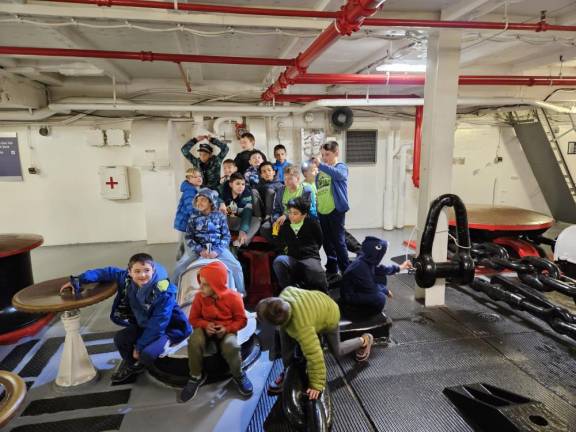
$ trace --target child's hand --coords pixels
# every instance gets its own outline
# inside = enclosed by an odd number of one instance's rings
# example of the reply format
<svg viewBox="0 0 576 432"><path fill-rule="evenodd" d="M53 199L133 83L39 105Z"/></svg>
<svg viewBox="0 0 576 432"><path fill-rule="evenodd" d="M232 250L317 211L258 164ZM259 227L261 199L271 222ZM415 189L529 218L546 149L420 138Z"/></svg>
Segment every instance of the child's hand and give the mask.
<svg viewBox="0 0 576 432"><path fill-rule="evenodd" d="M62 286L59 291L60 295L62 295L66 292L65 291L69 289L69 290L73 292L74 289L71 283L72 282L68 282L63 285Z"/></svg>
<svg viewBox="0 0 576 432"><path fill-rule="evenodd" d="M388 298L394 298L392 291L388 289L388 290L387 294L386 294Z"/></svg>
<svg viewBox="0 0 576 432"><path fill-rule="evenodd" d="M213 259L217 257L218 255L219 254L213 251L209 252L207 251L209 250L203 250L200 252L200 256L203 258L209 259Z"/></svg>
<svg viewBox="0 0 576 432"><path fill-rule="evenodd" d="M239 245L240 246L246 243L247 239L247 233L240 231L238 236L237 241Z"/></svg>
<svg viewBox="0 0 576 432"><path fill-rule="evenodd" d="M320 160L316 157L314 157L310 159L310 163L314 164L317 168L320 164Z"/></svg>
<svg viewBox="0 0 576 432"><path fill-rule="evenodd" d="M221 203L219 207L219 211L225 215L229 214L228 213L228 210L225 204L223 203Z"/></svg>
<svg viewBox="0 0 576 432"><path fill-rule="evenodd" d="M307 395L310 400L317 400L320 395L320 391L310 388L308 388L306 392Z"/></svg>
<svg viewBox="0 0 576 432"><path fill-rule="evenodd" d="M216 329L215 333L218 338L222 338L227 332L226 328L222 325L216 325Z"/></svg>
<svg viewBox="0 0 576 432"><path fill-rule="evenodd" d="M215 323L210 322L207 326L205 330L208 335L211 336L215 335L217 326Z"/></svg>
<svg viewBox="0 0 576 432"><path fill-rule="evenodd" d="M283 224L286 220L286 215L284 215L280 216L276 221L275 224L278 224L279 226Z"/></svg>
<svg viewBox="0 0 576 432"><path fill-rule="evenodd" d="M409 260L405 260L400 266L400 270L414 269L411 261Z"/></svg>
<svg viewBox="0 0 576 432"><path fill-rule="evenodd" d="M208 139L207 135L200 135L196 137L196 140L199 142L205 139Z"/></svg>

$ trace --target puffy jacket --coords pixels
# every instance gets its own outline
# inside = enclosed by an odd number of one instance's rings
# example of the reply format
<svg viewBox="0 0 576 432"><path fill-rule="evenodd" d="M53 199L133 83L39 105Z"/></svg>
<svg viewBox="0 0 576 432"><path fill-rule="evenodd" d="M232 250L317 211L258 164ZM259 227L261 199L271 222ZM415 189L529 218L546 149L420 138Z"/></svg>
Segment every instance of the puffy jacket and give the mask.
<svg viewBox="0 0 576 432"><path fill-rule="evenodd" d="M165 268L155 261L153 278L146 285L139 287L133 282L126 269L110 267L88 270L79 276L81 283L108 282L116 282L118 286L118 291L114 300L110 317L113 322L121 326L127 326L131 324L136 324L144 330L136 342L136 349L140 351L159 338L162 334L166 334L172 343L178 343L188 337L191 332L191 328L186 317L176 302L177 287L169 281Z"/></svg>
<svg viewBox="0 0 576 432"><path fill-rule="evenodd" d="M298 260L313 258L320 260L320 256L319 251L322 246L323 237L321 228L319 222L306 216L300 229L296 235L288 218L280 228L277 239L279 244L287 247L287 255Z"/></svg>
<svg viewBox="0 0 576 432"><path fill-rule="evenodd" d="M193 201L198 191L198 189L187 181L186 180L181 183L180 190L182 193L177 209L174 222L174 228L179 231L186 233L187 224L190 217L194 211L194 206Z"/></svg>
<svg viewBox="0 0 576 432"><path fill-rule="evenodd" d="M222 163L229 151L227 144L223 143L213 136L209 141L212 144L218 147L221 151L216 155L212 155L205 164L197 157L190 153L191 150L199 141L194 137L181 147L181 151L185 158L195 167L202 171L203 179L203 186L216 190L220 183L220 173Z"/></svg>
<svg viewBox="0 0 576 432"><path fill-rule="evenodd" d="M225 265L219 261L214 261L201 268L197 276L206 279L216 296L205 296L200 292L195 295L192 305L189 318L190 322L194 328L206 328L209 323L216 323L224 326L227 333L235 333L246 326L247 321L242 298L238 293L228 288L227 283L228 274Z"/></svg>
<svg viewBox="0 0 576 432"><path fill-rule="evenodd" d="M385 307L388 292L387 283L387 276L400 272L400 266L393 264L388 266L379 264L383 258L387 250L388 242L368 235L362 243L362 249L359 255L349 266L344 273L343 278L340 284L341 288L341 302L357 306L365 306L371 310L381 310Z"/></svg>
<svg viewBox="0 0 576 432"><path fill-rule="evenodd" d="M283 183L284 181L284 168L288 166L291 166L292 164L286 160L282 163L276 160L273 165L273 168L275 172L275 179Z"/></svg>
<svg viewBox="0 0 576 432"><path fill-rule="evenodd" d="M327 331L337 328L340 318L340 312L337 304L327 295L319 291L310 291L292 287L286 287L279 296L291 305L291 313L287 322L280 326L288 335L297 341L307 361L307 371L310 387L321 392L326 386L326 368L323 353L318 334Z"/></svg>
<svg viewBox="0 0 576 432"><path fill-rule="evenodd" d="M335 207L338 212L346 212L349 210L348 193L348 168L346 164L340 162L333 166L322 163L318 164L319 171L323 172L331 177L331 188L334 199ZM318 178L317 176L316 181L318 187Z"/></svg>
<svg viewBox="0 0 576 432"><path fill-rule="evenodd" d="M213 206L213 211L206 215L198 211L194 211L188 222L185 238L187 245L198 254L203 250L207 249L207 245L211 244L211 250L220 254L224 249L228 248L231 238L226 217L218 209L219 200L217 192L207 188L203 188L198 193L196 197L203 196L209 199Z"/></svg>

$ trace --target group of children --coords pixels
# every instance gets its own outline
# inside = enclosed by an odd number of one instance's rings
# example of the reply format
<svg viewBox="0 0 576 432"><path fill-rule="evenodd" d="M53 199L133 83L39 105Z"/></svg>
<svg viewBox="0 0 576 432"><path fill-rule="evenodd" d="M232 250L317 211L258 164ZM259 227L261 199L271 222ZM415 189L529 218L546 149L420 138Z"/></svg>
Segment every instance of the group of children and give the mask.
<svg viewBox="0 0 576 432"><path fill-rule="evenodd" d="M345 237L344 220L349 207L347 193L348 168L338 160L339 152L338 143L331 141L322 146L322 161L315 157L302 166L305 182L300 182L300 170L286 161L286 149L280 145L274 148L275 163L267 162L264 154L254 149L255 139L250 133L244 133L240 141L243 150L233 159L225 159L229 147L210 134L192 139L182 147L182 153L192 164L181 187L182 194L173 226L182 233L182 247L173 277L169 279L164 268L149 255L141 253L130 258L127 270L111 267L87 271L79 276L80 283L116 281L119 289L112 308L111 320L125 328L117 333L114 341L123 360L111 379L119 384L144 371L170 345L178 344L188 338L190 378L180 395L181 402L193 398L206 378L202 371L202 359L208 340L216 340L241 395L252 395L252 384L241 368L240 348L235 334L247 324L242 297L246 293L241 265L230 249L232 231L237 233L234 246L248 245L258 230L282 250L272 266L282 290L279 296L262 300L256 307L258 319L279 326L284 366L290 364L295 343L299 344L306 358L309 381L308 397L315 400L326 384L326 369L318 334L325 334L331 351L338 356L355 352L357 361L365 361L370 354L373 338L369 333L342 343L338 331L341 309L362 314L380 313L390 292L386 287L386 276L412 266L408 262L388 267L378 265L386 252L387 242L367 236L358 258L350 265ZM198 276L201 292L194 297L189 317L185 316L176 302L177 285L180 276L192 262L201 257L215 260L201 268ZM329 276L339 272L344 280L340 306L326 294ZM282 389L282 373L268 390L277 394ZM320 252L323 246L327 256L326 272L321 264ZM235 291L228 286L228 269L232 273ZM62 286L62 293L73 287L71 283ZM189 153L198 144L198 157ZM221 150L216 156L212 144Z"/></svg>

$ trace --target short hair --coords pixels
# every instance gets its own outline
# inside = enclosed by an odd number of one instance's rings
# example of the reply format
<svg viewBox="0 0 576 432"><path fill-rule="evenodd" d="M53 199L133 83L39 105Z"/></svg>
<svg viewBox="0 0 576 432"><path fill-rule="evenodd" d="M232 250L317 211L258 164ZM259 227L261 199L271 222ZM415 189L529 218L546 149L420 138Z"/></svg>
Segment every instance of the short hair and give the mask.
<svg viewBox="0 0 576 432"><path fill-rule="evenodd" d="M237 180L241 180L245 182L246 182L245 178L244 177L241 173L237 172L236 172L232 174L231 174L229 179L229 183L231 183Z"/></svg>
<svg viewBox="0 0 576 432"><path fill-rule="evenodd" d="M261 300L256 307L257 316L260 321L264 321L276 325L281 325L286 323L290 316L291 307L289 303L283 299L278 297L270 297Z"/></svg>
<svg viewBox="0 0 576 432"><path fill-rule="evenodd" d="M287 165L284 169L283 171L285 176L288 175L292 175L299 176L300 174L299 170L296 166L292 165Z"/></svg>
<svg viewBox="0 0 576 432"><path fill-rule="evenodd" d="M146 253L138 253L130 257L128 264L128 269L131 269L132 267L135 263L146 264L150 264L154 267L154 260L152 256Z"/></svg>
<svg viewBox="0 0 576 432"><path fill-rule="evenodd" d="M190 167L192 168L188 168L185 173L186 176L195 174L199 174L202 175L202 171L199 168L195 167Z"/></svg>
<svg viewBox="0 0 576 432"><path fill-rule="evenodd" d="M232 165L236 166L236 162L232 159L225 159L222 164L225 165Z"/></svg>
<svg viewBox="0 0 576 432"><path fill-rule="evenodd" d="M260 164L258 168L258 171L261 175L262 169L265 166L270 166L273 170L274 168L272 163L268 161L264 161L264 162Z"/></svg>
<svg viewBox="0 0 576 432"><path fill-rule="evenodd" d="M240 138L245 138L249 139L252 143L255 143L255 139L254 135L249 132L242 133Z"/></svg>
<svg viewBox="0 0 576 432"><path fill-rule="evenodd" d="M279 144L275 146L274 145L273 152L274 153L276 153L277 150L285 150L283 151L287 152L286 147L284 145L280 144Z"/></svg>
<svg viewBox="0 0 576 432"><path fill-rule="evenodd" d="M323 144L321 148L326 151L337 152L339 148L339 144L335 141L327 141L327 142Z"/></svg>
<svg viewBox="0 0 576 432"><path fill-rule="evenodd" d="M267 161L267 159L265 155L262 151L256 149L251 151L249 158L251 158L253 155L258 154L262 157L263 161Z"/></svg>
<svg viewBox="0 0 576 432"><path fill-rule="evenodd" d="M310 204L309 200L308 200L302 196L289 200L286 206L288 209L293 208L297 210L301 213L305 215L309 214L310 208Z"/></svg>

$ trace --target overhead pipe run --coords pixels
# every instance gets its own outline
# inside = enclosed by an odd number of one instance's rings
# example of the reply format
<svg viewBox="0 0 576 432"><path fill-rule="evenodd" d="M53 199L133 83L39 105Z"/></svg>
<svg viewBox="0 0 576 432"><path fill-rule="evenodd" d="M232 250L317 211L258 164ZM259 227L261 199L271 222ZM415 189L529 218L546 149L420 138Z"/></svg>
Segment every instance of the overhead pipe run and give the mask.
<svg viewBox="0 0 576 432"><path fill-rule="evenodd" d="M373 15L378 7L383 4L385 0L348 0L346 4L341 8L335 21L328 26L310 45L306 50L298 55L293 66L289 66L267 90L262 95L263 100L273 100L275 96L279 94L299 76L305 74L307 69L311 64L315 60L339 39L343 35L349 35L356 31L358 31L367 17Z"/></svg>
<svg viewBox="0 0 576 432"><path fill-rule="evenodd" d="M134 60L154 62L155 61L179 63L208 63L265 66L290 66L294 64L294 59L281 59L250 57L219 56L205 55L174 54L170 53L157 53L149 51L119 51L97 50L73 49L48 48L0 46L0 54L11 55L62 57L96 58Z"/></svg>
<svg viewBox="0 0 576 432"><path fill-rule="evenodd" d="M51 0L52 2L82 4L106 7L120 6L124 7L178 10L189 12L201 12L278 17L334 19L339 18L339 12L322 11L295 9L280 9L214 5L183 3L176 0L171 2L140 0ZM551 31L565 31L572 32L576 31L576 26L569 26L548 24L543 16L540 21L536 23L502 22L476 21L453 21L379 18L368 18L364 19L364 25L380 27L428 28L474 29L528 31L538 32ZM372 2L381 4L384 2Z"/></svg>
<svg viewBox="0 0 576 432"><path fill-rule="evenodd" d="M388 99L411 98L420 98L420 96L415 94L399 95L376 95L372 94L368 95L350 95L336 94L332 95L328 94L282 94L275 96L275 102L280 102L306 103L319 100L336 99Z"/></svg>

